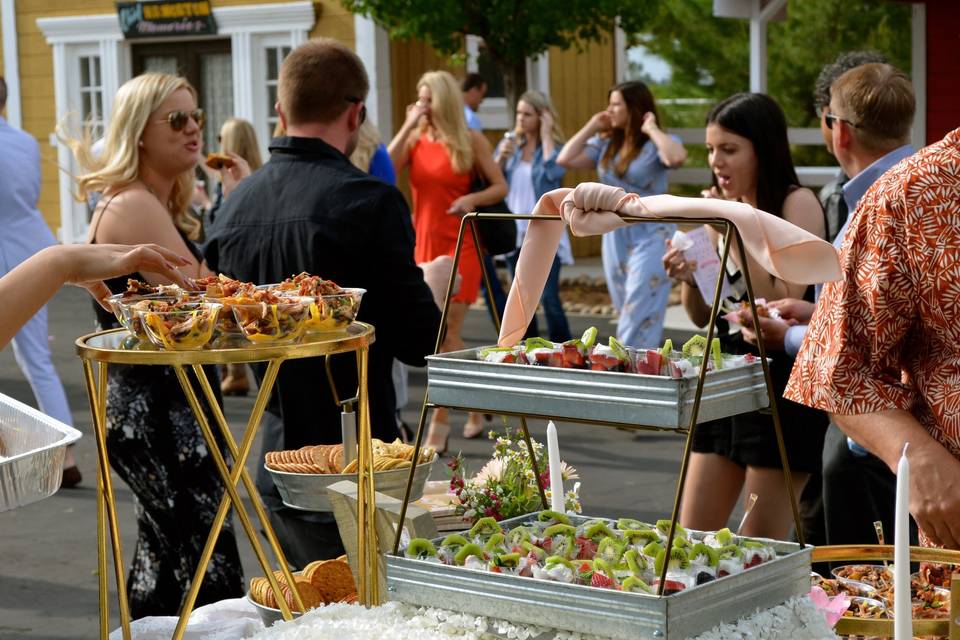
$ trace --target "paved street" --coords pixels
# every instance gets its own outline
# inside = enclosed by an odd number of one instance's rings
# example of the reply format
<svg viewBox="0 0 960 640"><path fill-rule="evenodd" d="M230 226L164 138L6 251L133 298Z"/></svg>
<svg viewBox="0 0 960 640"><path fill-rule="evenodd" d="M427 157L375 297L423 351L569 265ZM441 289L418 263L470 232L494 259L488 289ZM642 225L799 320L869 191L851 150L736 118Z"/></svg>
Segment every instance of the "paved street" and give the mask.
<svg viewBox="0 0 960 640"><path fill-rule="evenodd" d="M0 638L60 639L96 637L98 615L96 566L95 449L80 363L74 354L73 340L92 328L91 302L85 291L65 287L50 304L50 333L54 358L68 393L76 425L85 435L76 448L84 480L79 488L61 491L52 498L21 509L0 514ZM580 471L584 512L597 515L628 515L650 520L669 515L683 442L679 436L656 432L637 433L578 425L560 425L560 448L564 459ZM14 362L12 348L0 352L0 391L34 405L32 394ZM114 475L125 556L128 563L135 533L131 493ZM455 415L450 450L462 450L475 470L490 456L490 443L482 440L465 440L458 434L464 418ZM491 343L495 335L485 312L471 311L464 332L469 344ZM226 413L236 435L252 404L252 398L226 398ZM408 423L415 424L425 379L423 371L411 371L411 403L405 412ZM240 543L246 578L262 574L247 543ZM594 318L570 318L575 334L598 320ZM531 423L534 438L545 440L543 423ZM614 328L605 321L599 327L601 335L608 335ZM444 467L438 467L434 475L445 478ZM116 621L115 600L111 620Z"/></svg>

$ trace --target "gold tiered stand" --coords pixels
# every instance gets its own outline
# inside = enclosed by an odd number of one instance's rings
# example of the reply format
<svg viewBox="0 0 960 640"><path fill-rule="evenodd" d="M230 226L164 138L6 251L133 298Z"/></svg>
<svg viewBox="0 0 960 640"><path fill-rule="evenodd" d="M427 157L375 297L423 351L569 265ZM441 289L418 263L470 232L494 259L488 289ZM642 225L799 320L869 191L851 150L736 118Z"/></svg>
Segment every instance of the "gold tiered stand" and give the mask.
<svg viewBox="0 0 960 640"><path fill-rule="evenodd" d="M882 560L886 562L894 558L894 545L837 545L815 547L812 556L812 562L854 561L858 562ZM935 619L912 619L913 636L926 636L947 637L951 640L960 640L960 625L958 625L958 612L960 612L960 577L953 577L951 584L951 614L949 618ZM843 636L894 637L894 619L873 619L854 617L842 617L836 625L836 632ZM910 547L910 558L912 562L926 562L948 564L955 567L960 565L960 551L934 548Z"/></svg>
<svg viewBox="0 0 960 640"><path fill-rule="evenodd" d="M97 484L99 593L100 601L100 638L106 640L109 634L108 569L108 531L112 550L123 639L130 640L130 615L126 592L122 549L116 512L116 502L109 468L106 432L106 391L108 364L172 366L202 432L217 469L225 485L225 491L200 558L190 589L182 606L173 639L180 640L183 636L216 542L232 506L236 513L271 586L279 594L280 589L269 560L237 489L238 482L242 482L280 570L289 584L295 583L259 496L245 466L281 364L288 360L356 352L358 373L358 439L358 532L361 567L358 577L359 599L364 604L379 602L374 521L374 495L371 438L367 385L369 347L374 341L374 326L356 321L343 331L305 336L298 343L278 345L253 345L243 339L215 343L214 348L191 351L162 350L138 340L122 329L99 332L83 336L76 341L77 354L82 360L96 439L99 471ZM202 365L243 364L267 361L267 367L239 446L231 434L222 410L202 369ZM233 461L233 467L228 466L190 380L188 369L192 370ZM282 597L277 600L285 620L293 619L290 607ZM302 611L303 605L299 593L294 589L293 596Z"/></svg>

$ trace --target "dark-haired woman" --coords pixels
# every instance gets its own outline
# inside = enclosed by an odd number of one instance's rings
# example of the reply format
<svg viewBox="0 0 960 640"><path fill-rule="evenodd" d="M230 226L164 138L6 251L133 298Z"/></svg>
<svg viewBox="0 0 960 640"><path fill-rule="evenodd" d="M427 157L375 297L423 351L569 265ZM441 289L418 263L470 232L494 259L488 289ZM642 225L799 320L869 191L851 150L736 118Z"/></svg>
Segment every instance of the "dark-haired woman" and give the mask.
<svg viewBox="0 0 960 640"><path fill-rule="evenodd" d="M556 163L568 169L588 169L596 167L601 182L644 196L663 194L667 189L667 170L682 164L688 156L679 139L659 130L656 104L648 87L642 82L632 81L616 85L609 92L607 109L596 114L564 147ZM635 224L603 235L602 256L605 275L612 302L619 313L617 336L621 342L634 347L656 347L661 342L664 317L671 285L661 262L663 245L673 232L673 225Z"/></svg>
<svg viewBox="0 0 960 640"><path fill-rule="evenodd" d="M789 534L792 517L771 416L757 412L699 425L695 433L685 496L680 516L683 526L699 529L717 529L725 526L740 494L760 496L743 529L743 534L783 539ZM822 238L825 234L823 213L815 193L800 186L790 155L785 116L776 101L763 94L738 93L715 106L707 118L706 143L713 184L705 196L737 200L776 215ZM824 414L781 398L793 363L783 352L774 353L771 369L795 493L798 498L811 473L819 471L826 421ZM692 274L696 266L686 262L681 253L671 247L662 259L668 274L682 282L682 302L692 320L700 327L709 323L711 310L697 289ZM783 281L767 273L748 256L748 264L754 295L768 299L788 297L803 298L809 287ZM737 333L731 334L722 318L717 325L725 351L743 353L753 350ZM737 253L731 250L727 277L738 292L745 291ZM712 238L722 250L720 235L708 227ZM736 301L745 299L741 292Z"/></svg>

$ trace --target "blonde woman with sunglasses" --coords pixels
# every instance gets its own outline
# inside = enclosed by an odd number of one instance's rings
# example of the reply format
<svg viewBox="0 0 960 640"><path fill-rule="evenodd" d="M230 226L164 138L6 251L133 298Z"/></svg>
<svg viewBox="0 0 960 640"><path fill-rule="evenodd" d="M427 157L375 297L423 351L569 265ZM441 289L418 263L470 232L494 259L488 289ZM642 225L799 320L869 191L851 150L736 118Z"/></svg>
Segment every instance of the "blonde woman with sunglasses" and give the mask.
<svg viewBox="0 0 960 640"><path fill-rule="evenodd" d="M175 615L188 588L224 489L201 433L170 367L114 365L110 368L108 381L107 428L112 467L130 487L136 497L138 538L127 584L131 612L135 619L151 615ZM88 242L95 244L130 244L153 243L187 259L181 271L192 278L210 274L192 241L200 230L199 222L188 214L205 116L197 105L196 92L185 79L166 74L148 73L132 79L121 87L115 99L101 154L95 158L86 139L68 141L85 173L77 177L78 197L84 201L90 192L103 192L91 222ZM222 531L200 591L197 605L243 595L243 576L232 525ZM112 292L123 291L130 276L157 285L170 282L164 274L143 270L105 281ZM104 328L117 326L111 314L95 304L99 325ZM219 389L213 368L206 370L214 389Z"/></svg>

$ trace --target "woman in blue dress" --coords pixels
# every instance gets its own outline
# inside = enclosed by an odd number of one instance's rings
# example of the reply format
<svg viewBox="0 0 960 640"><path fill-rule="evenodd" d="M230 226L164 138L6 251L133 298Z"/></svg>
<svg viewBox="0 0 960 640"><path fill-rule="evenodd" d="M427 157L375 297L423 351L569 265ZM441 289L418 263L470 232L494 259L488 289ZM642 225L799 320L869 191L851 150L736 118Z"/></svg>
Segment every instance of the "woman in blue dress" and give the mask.
<svg viewBox="0 0 960 640"><path fill-rule="evenodd" d="M559 165L571 170L596 168L600 182L643 196L663 194L667 191L667 171L682 164L688 155L679 139L666 134L659 128L656 104L648 87L638 80L615 85L609 92L607 109L596 114L565 144L556 161ZM673 226L664 224L633 224L606 234L602 238L603 267L612 303L619 313L617 337L624 344L640 348L658 346L661 342L664 317L671 285L661 261L665 244L673 232Z"/></svg>

